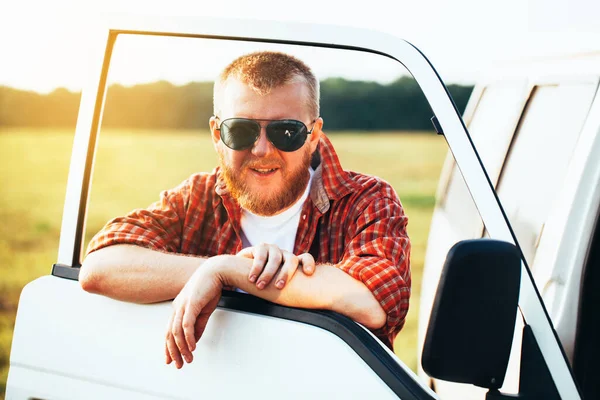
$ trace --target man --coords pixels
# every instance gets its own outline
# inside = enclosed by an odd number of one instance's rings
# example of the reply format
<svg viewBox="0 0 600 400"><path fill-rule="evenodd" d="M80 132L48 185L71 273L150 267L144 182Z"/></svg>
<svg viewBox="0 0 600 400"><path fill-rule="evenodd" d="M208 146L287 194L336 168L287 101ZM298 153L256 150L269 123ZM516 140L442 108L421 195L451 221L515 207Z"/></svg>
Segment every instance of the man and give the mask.
<svg viewBox="0 0 600 400"><path fill-rule="evenodd" d="M389 346L404 323L410 294L409 240L406 234L407 219L395 192L388 184L377 178L343 170L331 143L322 132L323 119L319 117L319 84L309 67L296 58L277 52L259 52L237 58L223 71L214 88L214 114L209 123L214 146L219 156L219 166L211 173L194 174L177 188L162 192L161 200L150 207L110 221L91 241L80 275L80 283L85 290L122 300L143 303L158 302L175 298L166 336L165 355L167 364L174 361L178 369L193 360L193 352L211 314L216 307L223 288L235 288L282 305L315 309L329 309L343 314L368 327Z"/></svg>

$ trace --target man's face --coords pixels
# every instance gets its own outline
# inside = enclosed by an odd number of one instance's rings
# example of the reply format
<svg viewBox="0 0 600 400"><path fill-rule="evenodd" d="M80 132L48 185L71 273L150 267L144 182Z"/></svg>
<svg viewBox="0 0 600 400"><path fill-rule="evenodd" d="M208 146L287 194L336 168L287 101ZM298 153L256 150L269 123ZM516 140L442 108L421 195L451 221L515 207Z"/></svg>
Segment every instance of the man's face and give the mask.
<svg viewBox="0 0 600 400"><path fill-rule="evenodd" d="M322 122L320 118L313 124L307 103L308 89L303 82L290 83L274 89L266 95L260 95L246 85L235 79L230 79L224 88L219 119L211 118L210 125L215 146L219 156L220 164L228 190L242 207L258 215L274 215L290 207L304 193L309 177L308 170L312 153L316 149L321 130ZM309 135L303 147L293 152L284 152L279 150L267 139L265 128L268 122L261 121L261 135L251 149L236 151L225 146L220 139L220 131L216 129L222 121L233 117L270 120L295 119L306 124L309 130L313 128L313 133Z"/></svg>

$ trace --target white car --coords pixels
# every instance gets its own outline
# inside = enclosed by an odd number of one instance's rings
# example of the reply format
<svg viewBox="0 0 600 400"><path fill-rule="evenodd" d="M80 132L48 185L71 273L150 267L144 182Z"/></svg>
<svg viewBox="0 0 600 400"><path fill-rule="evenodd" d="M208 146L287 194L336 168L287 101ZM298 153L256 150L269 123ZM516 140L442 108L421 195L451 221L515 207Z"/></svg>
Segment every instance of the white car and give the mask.
<svg viewBox="0 0 600 400"><path fill-rule="evenodd" d="M82 94L68 182L58 256L51 275L34 280L24 288L20 299L12 347L7 390L7 399L204 398L364 398L437 399L428 382L418 377L368 330L342 316L329 312L294 309L276 305L239 293L225 293L197 347L195 361L180 371L164 364L162 351L165 323L170 313L170 304L139 305L121 302L84 292L77 282L80 264L89 189L112 52L118 36L143 35L271 42L346 49L381 55L404 65L415 78L435 114L434 125L445 138L485 225L490 238L459 242L437 260L447 259L432 310L423 352L422 366L432 377L485 386L489 398L501 399L509 355L521 342L513 340L517 304L526 321L523 345L525 367L520 370L521 398L581 399L573 374L530 271L522 257L511 227L493 189L494 175L486 173L473 141L437 72L421 52L405 41L377 32L287 23L224 21L195 18L146 18L138 20L115 20L99 31L91 77Z"/></svg>
<svg viewBox="0 0 600 400"><path fill-rule="evenodd" d="M598 313L594 308L598 303L600 248L600 98L598 90L600 79L600 52L507 63L492 70L475 86L464 116L470 134L499 198L562 344L584 398L600 398L600 386L596 377L599 370L596 360L600 354L598 344ZM448 156L438 188L437 201L432 220L424 270L419 325L419 348L423 345L436 288L447 251L457 241L488 236L487 232L453 159ZM483 398L480 390L438 380L431 381L422 370L422 376L445 398ZM523 361L519 350L521 338L520 329L516 333L510 369L512 392L518 389L519 363ZM520 328L529 319L525 314L517 316Z"/></svg>

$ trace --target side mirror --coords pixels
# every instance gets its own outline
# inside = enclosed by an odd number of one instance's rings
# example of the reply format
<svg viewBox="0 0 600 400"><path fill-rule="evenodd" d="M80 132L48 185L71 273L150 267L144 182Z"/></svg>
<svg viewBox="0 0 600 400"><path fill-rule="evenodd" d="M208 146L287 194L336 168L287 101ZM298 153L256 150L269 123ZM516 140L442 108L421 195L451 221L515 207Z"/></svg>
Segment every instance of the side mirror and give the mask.
<svg viewBox="0 0 600 400"><path fill-rule="evenodd" d="M451 248L447 256L435 298L423 348L422 363L424 371L434 378L455 382L472 384L491 389L499 389L503 384L510 354L516 319L521 275L521 255L519 250L510 243L488 239L478 239L459 242Z"/></svg>

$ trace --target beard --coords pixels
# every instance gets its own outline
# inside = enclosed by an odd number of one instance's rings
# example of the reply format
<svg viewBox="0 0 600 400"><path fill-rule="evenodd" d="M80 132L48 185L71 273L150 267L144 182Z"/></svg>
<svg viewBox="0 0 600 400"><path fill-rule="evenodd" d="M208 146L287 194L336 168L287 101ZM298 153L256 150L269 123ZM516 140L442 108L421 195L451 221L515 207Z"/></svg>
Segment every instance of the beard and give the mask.
<svg viewBox="0 0 600 400"><path fill-rule="evenodd" d="M286 209L296 202L303 195L310 178L309 168L311 159L310 149L307 145L301 164L296 168L289 171L280 159L249 158L243 162L239 172L234 171L227 163L222 152L218 152L220 165L224 182L229 193L238 203L244 209L254 214L262 216L272 216ZM278 190L272 191L251 189L246 180L249 168L260 168L261 165L278 165L284 183Z"/></svg>

